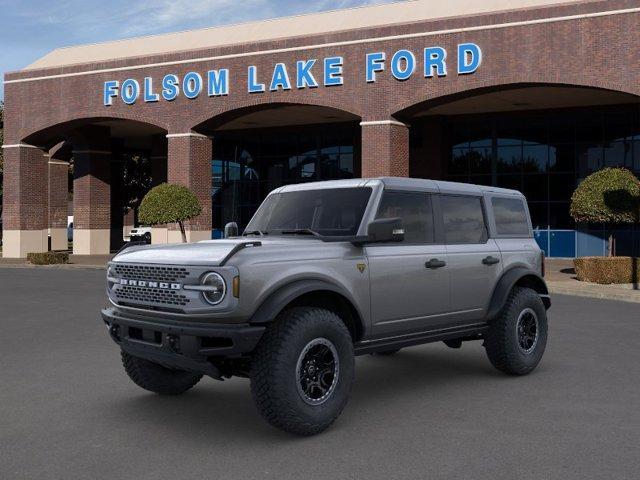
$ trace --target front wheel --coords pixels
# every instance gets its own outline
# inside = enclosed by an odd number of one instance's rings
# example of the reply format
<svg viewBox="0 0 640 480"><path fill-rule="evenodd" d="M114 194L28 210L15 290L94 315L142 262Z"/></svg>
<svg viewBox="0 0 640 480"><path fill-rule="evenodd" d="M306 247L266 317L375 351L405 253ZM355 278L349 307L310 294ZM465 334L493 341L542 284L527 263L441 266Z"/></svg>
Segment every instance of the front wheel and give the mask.
<svg viewBox="0 0 640 480"><path fill-rule="evenodd" d="M547 320L545 307L539 296L534 290L527 288L515 287L510 294L502 313L491 323L485 339L485 348L489 359L495 368L503 372L514 375L523 375L531 372L539 363L545 350L547 341Z"/></svg>
<svg viewBox="0 0 640 480"><path fill-rule="evenodd" d="M251 391L259 412L271 424L285 431L300 435L313 435L321 432L331 425L340 414L346 404L352 387L354 375L354 353L352 340L348 329L336 314L320 308L299 307L285 311L268 327L255 352L251 368Z"/></svg>

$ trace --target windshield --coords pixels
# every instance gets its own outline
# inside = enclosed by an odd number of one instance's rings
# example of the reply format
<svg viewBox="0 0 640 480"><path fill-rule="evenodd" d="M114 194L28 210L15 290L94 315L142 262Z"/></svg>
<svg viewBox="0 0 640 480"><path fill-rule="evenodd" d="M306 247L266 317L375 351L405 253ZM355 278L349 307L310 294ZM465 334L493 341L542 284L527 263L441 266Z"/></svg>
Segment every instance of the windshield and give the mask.
<svg viewBox="0 0 640 480"><path fill-rule="evenodd" d="M245 231L245 235L252 234L279 234L312 233L324 236L352 236L356 235L371 194L372 189L367 187L355 187L294 191L270 195L262 204L250 222Z"/></svg>

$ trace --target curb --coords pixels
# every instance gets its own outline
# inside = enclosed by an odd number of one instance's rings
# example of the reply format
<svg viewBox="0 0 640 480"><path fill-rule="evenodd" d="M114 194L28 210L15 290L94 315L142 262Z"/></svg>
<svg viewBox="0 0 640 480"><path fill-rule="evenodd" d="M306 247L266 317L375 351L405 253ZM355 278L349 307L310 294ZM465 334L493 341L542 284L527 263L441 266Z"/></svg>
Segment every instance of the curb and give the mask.
<svg viewBox="0 0 640 480"><path fill-rule="evenodd" d="M634 294L616 291L610 291L604 286L598 286L602 287L599 291L595 291L589 288L581 288L581 286L564 286L563 284L568 282L547 282L548 287L550 294L558 294L592 298L610 300L621 301L633 303L640 303L640 292L634 293Z"/></svg>
<svg viewBox="0 0 640 480"><path fill-rule="evenodd" d="M4 264L0 263L0 269L4 268L11 269L61 269L66 270L81 269L102 270L106 270L106 265L92 265L70 264L39 265L23 264Z"/></svg>

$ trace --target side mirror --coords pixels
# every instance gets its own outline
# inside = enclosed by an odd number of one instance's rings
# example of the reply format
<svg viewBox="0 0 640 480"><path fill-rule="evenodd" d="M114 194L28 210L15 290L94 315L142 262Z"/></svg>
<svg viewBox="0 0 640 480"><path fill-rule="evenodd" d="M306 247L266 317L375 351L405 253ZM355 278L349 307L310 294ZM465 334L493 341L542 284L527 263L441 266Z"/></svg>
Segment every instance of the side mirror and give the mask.
<svg viewBox="0 0 640 480"><path fill-rule="evenodd" d="M238 235L239 230L238 226L236 222L230 222L225 225L224 230L224 238L237 237Z"/></svg>
<svg viewBox="0 0 640 480"><path fill-rule="evenodd" d="M386 218L384 219L376 219L368 224L367 232L368 242L376 243L381 242L402 242L404 239L404 227L400 218Z"/></svg>

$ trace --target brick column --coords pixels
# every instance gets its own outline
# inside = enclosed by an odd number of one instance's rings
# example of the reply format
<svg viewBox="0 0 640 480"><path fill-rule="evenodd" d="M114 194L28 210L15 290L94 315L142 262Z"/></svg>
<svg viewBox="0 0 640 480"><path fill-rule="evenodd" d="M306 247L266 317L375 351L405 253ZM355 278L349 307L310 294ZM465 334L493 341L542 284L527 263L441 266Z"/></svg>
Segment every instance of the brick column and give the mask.
<svg viewBox="0 0 640 480"><path fill-rule="evenodd" d="M48 156L40 147L24 144L3 146L4 161L3 194L3 248L2 253L4 258L24 258L29 253L47 252L48 248L47 228L48 220L48 167L47 162Z"/></svg>
<svg viewBox="0 0 640 480"><path fill-rule="evenodd" d="M74 219L73 253L80 255L105 255L110 253L111 207L111 192L110 182L112 153L109 142L109 129L100 127L88 127L80 131L73 141L74 177L74 197L73 201Z"/></svg>
<svg viewBox="0 0 640 480"><path fill-rule="evenodd" d="M168 183L180 184L189 187L199 199L203 211L201 215L185 224L187 232L187 241L192 242L211 238L212 219L211 176L212 140L206 136L191 132L189 133L167 134L168 144ZM168 240L171 243L181 242L181 236L177 225L169 225Z"/></svg>
<svg viewBox="0 0 640 480"><path fill-rule="evenodd" d="M150 156L152 183L154 187L160 184L167 182L167 139L165 135L154 135L152 139L152 144ZM152 244L163 244L168 243L168 227L165 225L157 225L152 227Z"/></svg>
<svg viewBox="0 0 640 480"><path fill-rule="evenodd" d="M407 125L394 120L385 120L383 121L364 121L360 123L362 130L362 177L397 176L405 177L409 175L409 129Z"/></svg>
<svg viewBox="0 0 640 480"><path fill-rule="evenodd" d="M49 208L49 233L51 241L50 246L51 250L68 250L67 222L68 184L68 173L69 165L68 161L71 154L67 149L65 144L62 142L49 151L49 160L48 165L49 179L48 186Z"/></svg>

